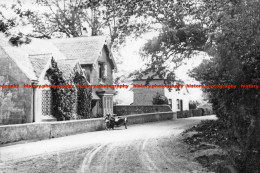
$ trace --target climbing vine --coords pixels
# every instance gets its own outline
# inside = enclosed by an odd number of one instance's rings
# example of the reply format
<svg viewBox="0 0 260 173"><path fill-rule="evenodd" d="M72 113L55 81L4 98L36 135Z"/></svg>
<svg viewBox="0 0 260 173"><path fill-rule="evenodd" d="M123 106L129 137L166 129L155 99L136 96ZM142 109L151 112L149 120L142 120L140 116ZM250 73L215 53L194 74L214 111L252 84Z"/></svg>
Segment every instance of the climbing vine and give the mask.
<svg viewBox="0 0 260 173"><path fill-rule="evenodd" d="M76 119L84 119L91 118L91 108L92 94L92 90L89 88L72 87L74 88L58 88L60 89L55 88L51 88L52 94L52 114L58 121ZM75 86L82 85L87 85L88 83L82 72L78 72L75 68L74 70L74 74L71 75L70 79L65 80L54 59L52 59L51 62L51 66L47 71L46 75L48 79L52 85L61 85L74 84Z"/></svg>
<svg viewBox="0 0 260 173"><path fill-rule="evenodd" d="M58 88L60 89L55 88L51 88L52 94L52 115L59 121L74 119L75 119L75 115L73 115L73 109L75 106L76 102L76 98L75 96L76 92L75 88L69 88L71 89L65 88ZM47 70L46 75L51 84L56 85L67 85L65 84L72 82L70 81L65 81L62 75L62 73L59 69L56 62L52 58L51 63L51 67Z"/></svg>
<svg viewBox="0 0 260 173"><path fill-rule="evenodd" d="M78 103L77 108L77 113L80 117L81 118L85 119L87 118L91 118L91 106L92 94L92 90L89 88L82 88L78 87L77 90L77 97L78 101L76 102ZM75 72L74 81L74 82L77 86L80 85L87 85L88 83L86 79L83 75L78 72Z"/></svg>

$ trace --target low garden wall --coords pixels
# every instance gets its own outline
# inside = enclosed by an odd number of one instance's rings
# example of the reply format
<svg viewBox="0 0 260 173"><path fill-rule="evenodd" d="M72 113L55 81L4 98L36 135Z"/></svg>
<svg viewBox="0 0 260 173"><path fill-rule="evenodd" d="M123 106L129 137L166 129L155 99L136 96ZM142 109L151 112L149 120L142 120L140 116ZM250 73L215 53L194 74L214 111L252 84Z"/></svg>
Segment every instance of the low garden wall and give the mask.
<svg viewBox="0 0 260 173"><path fill-rule="evenodd" d="M27 124L22 124L8 125L4 125L0 126L0 144L1 144L20 141L25 140L35 140L33 139L41 140L49 138L51 130L51 124L49 123L29 123Z"/></svg>
<svg viewBox="0 0 260 173"><path fill-rule="evenodd" d="M203 116L212 114L212 112L203 110L204 109L199 108L199 109L192 110L182 111L178 111L177 114L177 118L185 118L192 117Z"/></svg>
<svg viewBox="0 0 260 173"><path fill-rule="evenodd" d="M149 122L159 121L168 120L172 120L170 119L176 120L177 118L177 113L173 112L159 112L157 113L153 113L141 114L131 115L127 115L128 119L128 124L139 124Z"/></svg>
<svg viewBox="0 0 260 173"><path fill-rule="evenodd" d="M172 112L170 106L166 105L117 105L113 107L113 112L119 116L126 115L139 114L146 113L163 112Z"/></svg>
<svg viewBox="0 0 260 173"><path fill-rule="evenodd" d="M0 144L4 144L9 143L25 140L36 140L34 141L53 138L83 133L95 131L104 130L105 129L104 118L95 118L97 119L77 120L67 121L53 122L31 123L26 124L6 125L0 126ZM172 112L158 112L156 113L152 113L132 115L127 115L128 119L128 124L136 124L157 121L168 120L173 119L177 119L177 114Z"/></svg>

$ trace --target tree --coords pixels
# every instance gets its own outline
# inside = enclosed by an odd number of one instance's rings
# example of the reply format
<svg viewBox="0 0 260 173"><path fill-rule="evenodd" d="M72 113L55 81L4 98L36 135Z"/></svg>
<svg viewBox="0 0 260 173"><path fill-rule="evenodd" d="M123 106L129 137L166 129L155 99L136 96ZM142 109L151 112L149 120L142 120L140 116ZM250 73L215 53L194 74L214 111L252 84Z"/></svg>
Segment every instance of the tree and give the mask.
<svg viewBox="0 0 260 173"><path fill-rule="evenodd" d="M135 14L133 10L135 7L135 3L129 0L125 1L117 0L113 0L109 1L105 0L77 0L73 1L69 0L40 0L37 4L41 6L46 7L47 10L43 13L39 13L35 12L29 18L35 29L35 33L36 33L38 37L45 37L50 38L54 32L58 32L65 33L67 37L78 37L82 35L82 29L90 28L90 33L88 34L92 36L101 35L107 30L111 38L111 43L117 42L115 43L117 44L121 43L127 35L131 35L136 28L140 28L144 24L136 22L136 20L133 20ZM136 35L138 32L136 30Z"/></svg>
<svg viewBox="0 0 260 173"><path fill-rule="evenodd" d="M146 43L142 50L142 54L144 58L148 59L149 61L146 65L146 70L140 72L145 73L153 72L152 78L155 76L161 76L161 78L171 78L174 82L175 80L174 70L180 66L184 58L190 57L194 54L204 50L203 48L205 43L207 40L206 31L203 26L202 22L190 22L192 15L191 16L190 11L195 2L189 1L180 0L176 1L164 0L157 0L153 1L145 1L142 5L141 1L138 6L142 7L139 11L135 10L138 17L144 17L148 18L151 24L149 28L139 30L148 31L146 30L159 32L158 36L157 36L150 40ZM136 73L138 75L141 73ZM171 64L171 67L168 65Z"/></svg>
<svg viewBox="0 0 260 173"><path fill-rule="evenodd" d="M89 35L93 36L98 35L109 34L111 39L111 44L116 48L124 42L127 36L139 36L150 28L148 24L150 23L146 16L142 17L138 14L142 12L142 7L146 6L150 2L140 2L136 0L132 1L128 0L124 1L118 0L113 0L109 1L105 0L38 0L32 5L32 10L23 10L22 3L19 3L19 8L12 10L20 14L30 22L26 24L32 24L34 29L32 33L26 35L38 38L51 38L56 33L62 33L69 37L78 37L82 35L83 29L90 29ZM5 23L1 23L2 28L8 28L9 25ZM33 9L34 7L43 9L44 10L37 11ZM17 26L10 21L10 25ZM16 4L12 6L18 6Z"/></svg>
<svg viewBox="0 0 260 173"><path fill-rule="evenodd" d="M213 57L213 59L205 62L193 71L191 75L196 79L202 82L202 84L230 84L237 85L237 89L227 89L223 90L217 89L205 89L210 98L217 115L228 127L230 134L230 139L235 139L242 152L235 156L234 159L239 161L236 166L240 169L241 172L259 172L260 170L258 163L260 158L259 154L255 154L260 150L260 140L259 136L260 132L259 127L260 123L259 112L260 97L259 96L259 90L241 88L241 84L259 85L260 53L258 47L260 43L259 39L260 37L259 33L260 29L258 23L260 22L259 13L259 9L260 5L259 1L250 1L242 0L240 1L229 1L229 7L224 7L220 10L219 8L210 11L215 11L212 16L210 29L212 29L208 46L207 44L208 51ZM213 15L215 16L213 20Z"/></svg>
<svg viewBox="0 0 260 173"><path fill-rule="evenodd" d="M27 24L28 24L28 22L27 17L31 15L32 12L29 10L23 10L21 9L22 5L18 0L19 3L13 4L10 6L8 6L4 4L0 4L0 32L11 34L10 31L10 30L15 28L16 27L23 26Z"/></svg>
<svg viewBox="0 0 260 173"><path fill-rule="evenodd" d="M16 3L18 4L14 4L9 7L5 5L1 4L0 5L1 12L0 13L0 32L6 33L5 34L6 36L10 36L9 42L13 45L16 46L23 44L27 44L31 42L31 39L30 39L24 34L15 28L21 27L20 28L28 24L28 22L27 17L30 16L31 12L30 10L21 10L22 4L20 3Z"/></svg>
<svg viewBox="0 0 260 173"><path fill-rule="evenodd" d="M161 70L167 71L166 63L170 62L178 64L186 57L192 57L193 54L201 51L206 52L214 58L210 61L204 62L201 66L193 71L193 77L205 84L232 84L238 87L236 90L232 89L207 89L206 91L220 120L226 125L230 135L230 139L237 143L242 152L233 157L237 165L241 172L245 172L260 171L258 164L260 158L259 154L260 148L259 128L260 122L259 113L259 106L260 102L259 91L255 89L244 89L240 88L241 84L249 84L256 85L259 83L260 55L259 57L260 31L259 24L260 20L259 13L260 2L256 0L225 0L221 1L205 0L195 1L191 0L187 1L167 1L155 0L143 8L139 15L148 15L153 17L155 23L161 24L161 28L156 28L160 33L159 35L148 42L144 48L144 54L150 61L146 70L155 71L161 75Z"/></svg>

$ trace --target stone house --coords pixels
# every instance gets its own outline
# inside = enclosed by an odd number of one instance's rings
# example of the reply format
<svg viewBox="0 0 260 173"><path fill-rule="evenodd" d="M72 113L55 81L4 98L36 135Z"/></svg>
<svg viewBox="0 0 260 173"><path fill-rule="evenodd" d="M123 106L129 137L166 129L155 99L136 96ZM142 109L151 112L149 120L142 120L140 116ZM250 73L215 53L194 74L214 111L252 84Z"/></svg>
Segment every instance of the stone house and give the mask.
<svg viewBox="0 0 260 173"><path fill-rule="evenodd" d="M90 84L95 85L100 85L98 84L107 85L105 84L112 85L113 83L113 74L116 69L116 64L114 59L109 48L108 41L105 36L94 36L92 37L83 37L71 38L57 39L53 39L52 42L66 57L73 59L77 59L85 73ZM108 113L113 113L113 97L115 92L111 89L98 88L100 89L93 89L92 96L92 112L94 116L102 117Z"/></svg>
<svg viewBox="0 0 260 173"><path fill-rule="evenodd" d="M84 73L78 61L68 59L52 44L47 41L33 38L31 43L18 46L18 47L10 45L7 39L2 34L0 45L0 62L1 66L0 75L1 85L14 84L19 85L19 89L2 89L1 91L0 120L0 124L11 124L37 122L55 120L51 114L51 101L52 101L50 88L33 88L23 86L25 85L49 85L50 83L46 77L46 72L50 67L52 58L56 60L59 68L62 73L64 78L67 79L76 71ZM76 113L76 110L72 111Z"/></svg>
<svg viewBox="0 0 260 173"><path fill-rule="evenodd" d="M51 97L50 89L42 88L44 89L28 88L24 87L24 85L41 85L50 84L46 77L46 71L49 69L52 57L56 61L58 66L62 73L64 78L68 78L76 71L84 74L85 78L92 82L92 84L101 84L99 83L109 84L113 84L113 70L116 68L115 63L108 46L107 46L105 37L98 37L70 38L58 40L52 40L32 39L31 44L24 44L17 46L13 46L8 43L8 39L2 33L0 36L0 85L14 84L19 85L19 88L5 89L0 89L0 124L10 124L27 123L54 120L54 119L50 112L52 98ZM108 112L113 112L113 96L114 92L109 90L95 90L92 95L93 101L93 115L98 116L97 114L103 115ZM68 49L72 52L66 51L64 50ZM65 49L62 49L62 43L63 45Z"/></svg>
<svg viewBox="0 0 260 173"><path fill-rule="evenodd" d="M185 86L183 88L179 90L174 88L170 90L166 88L150 88L152 89L144 88L133 88L133 97L134 97L132 106L133 105L153 105L153 98L158 94L165 96L168 98L168 103L174 112L186 110L189 110L189 103L190 101L189 92ZM165 85L165 79L160 79L159 77L155 76L149 83L148 85ZM141 79L137 79L133 80L133 85L145 85L147 80L147 78L151 75L144 75Z"/></svg>

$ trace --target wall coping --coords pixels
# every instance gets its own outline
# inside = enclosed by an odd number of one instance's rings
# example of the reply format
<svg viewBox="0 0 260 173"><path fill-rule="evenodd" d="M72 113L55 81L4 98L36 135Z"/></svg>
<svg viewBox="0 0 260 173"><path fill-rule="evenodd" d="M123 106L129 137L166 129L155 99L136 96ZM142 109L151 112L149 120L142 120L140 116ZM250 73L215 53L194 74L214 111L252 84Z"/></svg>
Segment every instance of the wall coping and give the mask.
<svg viewBox="0 0 260 173"><path fill-rule="evenodd" d="M124 117L124 116L128 117L135 116L148 115L160 114L173 113L173 114L177 112L169 111L167 112L160 112L146 113L135 114L127 115L123 115L119 117Z"/></svg>
<svg viewBox="0 0 260 173"><path fill-rule="evenodd" d="M0 128L9 127L21 127L30 125L34 125L49 124L64 124L73 123L84 122L88 122L95 121L104 120L104 118L94 118L92 119L88 119L72 120L64 121L48 122L40 122L32 123L18 124L2 125L0 125ZM170 111L166 112L162 112L146 113L135 114L127 115L123 115L119 117L125 117L123 116L129 117L134 116L147 115L159 114L170 113L175 113L177 112Z"/></svg>
<svg viewBox="0 0 260 173"><path fill-rule="evenodd" d="M91 121L89 122L93 121L102 120L105 118L93 118L91 119L87 119L71 120L64 121L46 122L37 122L31 123L17 124L1 125L0 124L0 128L7 127L21 127L30 125L34 125L49 124L65 124L69 123L82 122L87 122Z"/></svg>
<svg viewBox="0 0 260 173"><path fill-rule="evenodd" d="M66 124L71 123L84 122L88 122L95 121L104 120L104 118L94 118L92 119L88 119L72 120L64 121L48 122L40 122L32 123L18 124L2 125L0 125L0 128L11 127L21 127L31 125L32 125L51 124L49 125L54 124ZM162 112L146 113L135 114L127 115L123 115L119 117L126 117L124 116L129 117L133 116L148 115L158 114L171 113L175 113L177 112L170 111L166 112Z"/></svg>
<svg viewBox="0 0 260 173"><path fill-rule="evenodd" d="M159 107L166 106L164 107L169 107L171 106L164 104L166 105L113 105L116 106L130 106L128 107L141 106L139 107L144 106L155 107Z"/></svg>
<svg viewBox="0 0 260 173"><path fill-rule="evenodd" d="M24 126L33 125L39 125L48 123L50 122L33 122L35 123L30 123L16 124L0 125L0 128L7 127L15 127L20 126L20 127Z"/></svg>

